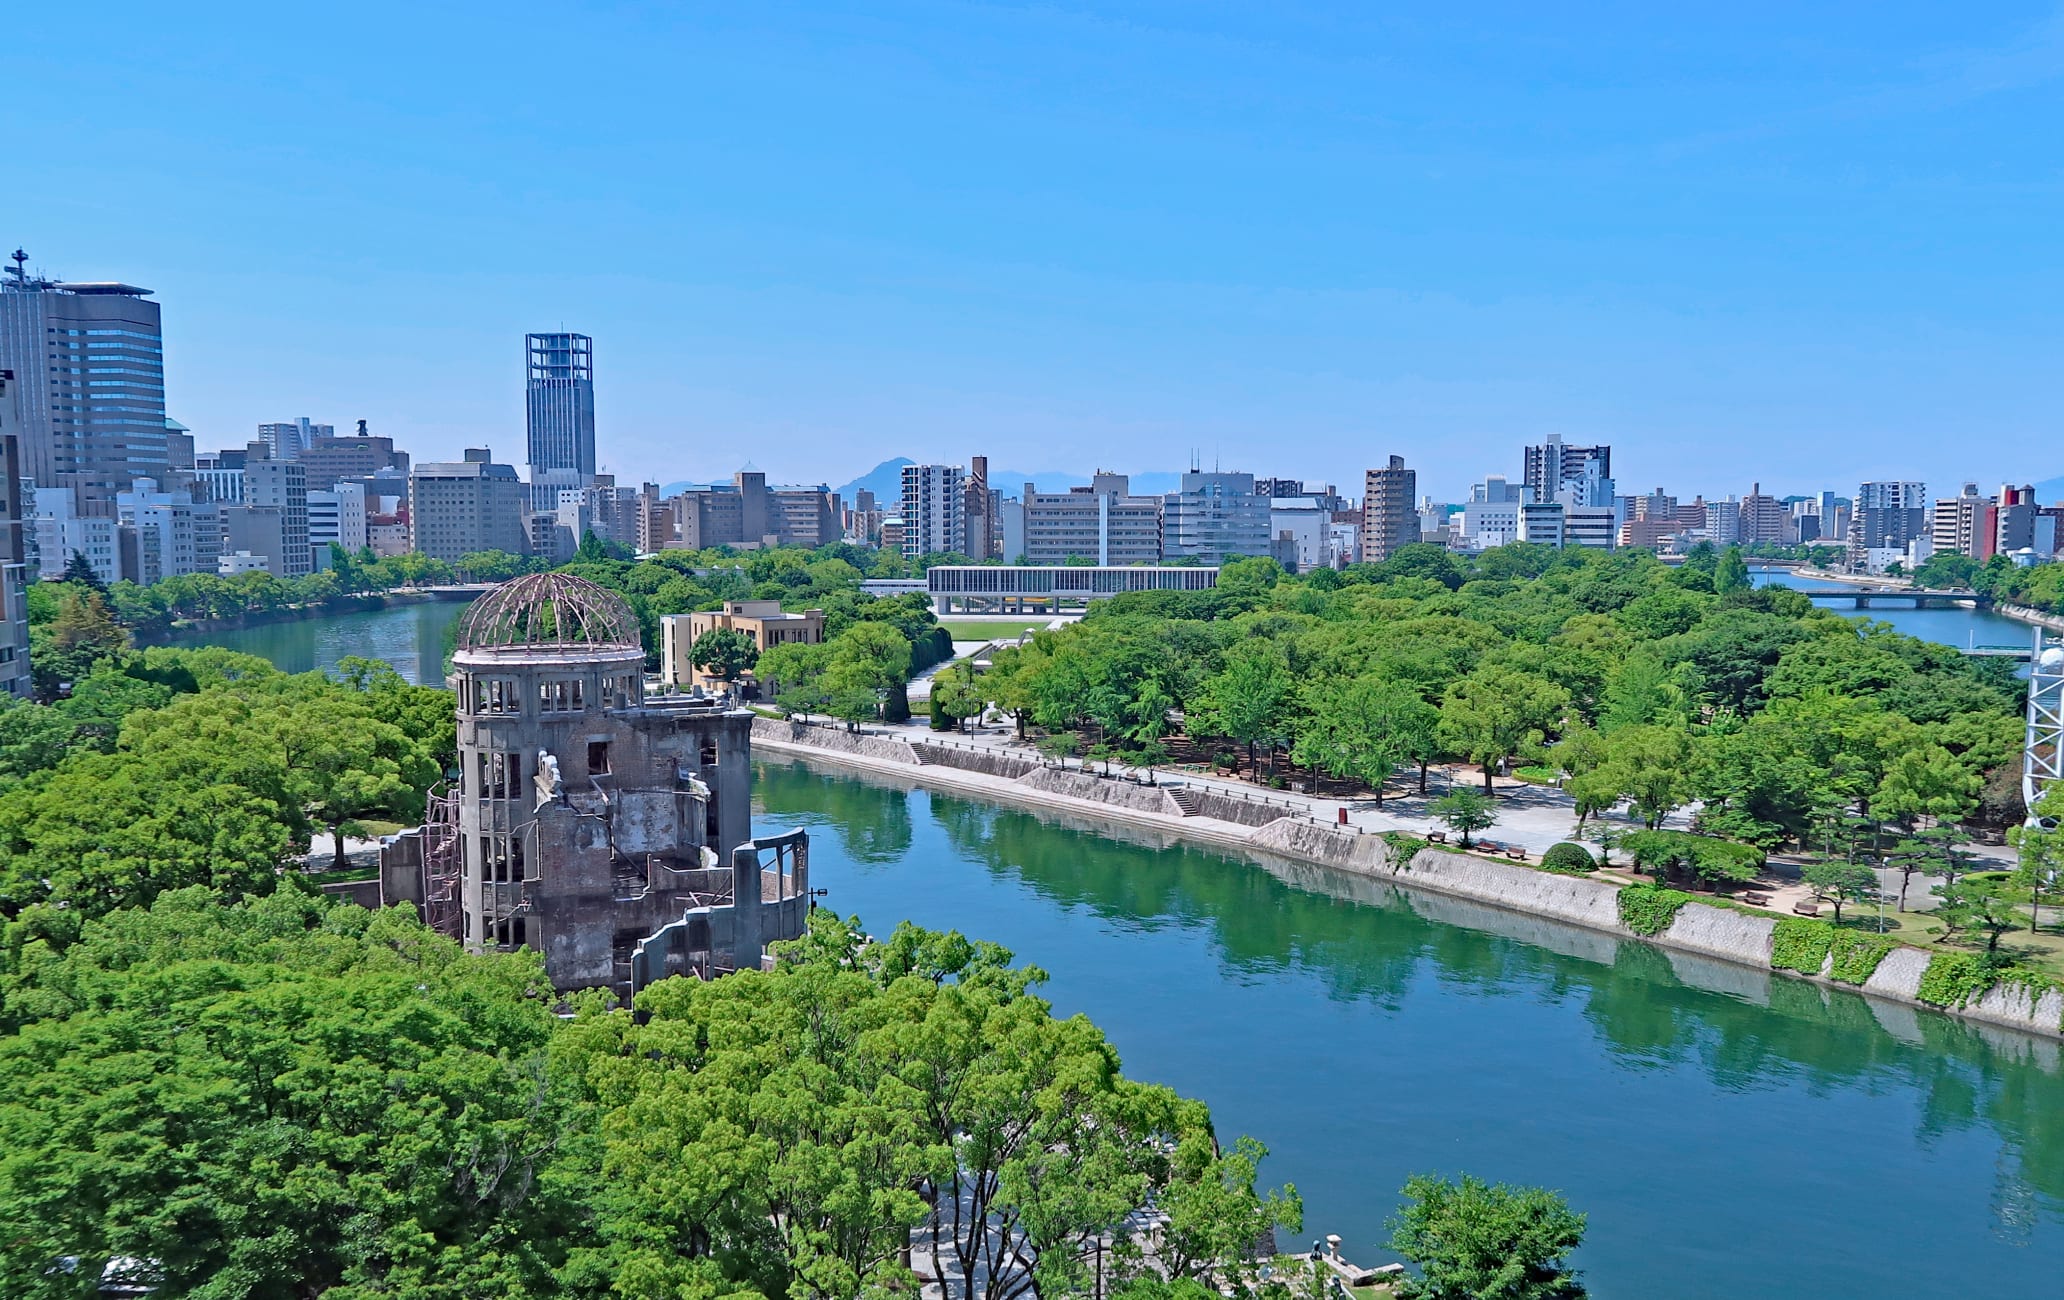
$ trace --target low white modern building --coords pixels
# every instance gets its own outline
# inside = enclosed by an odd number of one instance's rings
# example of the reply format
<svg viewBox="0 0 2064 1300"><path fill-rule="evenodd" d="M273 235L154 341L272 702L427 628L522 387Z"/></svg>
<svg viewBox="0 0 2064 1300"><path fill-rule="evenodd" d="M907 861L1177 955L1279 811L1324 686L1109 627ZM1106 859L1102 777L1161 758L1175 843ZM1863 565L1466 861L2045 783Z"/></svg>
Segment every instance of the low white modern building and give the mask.
<svg viewBox="0 0 2064 1300"><path fill-rule="evenodd" d="M927 589L939 613L1056 611L1070 606L1085 607L1089 601L1128 592L1151 591L1201 591L1215 588L1220 570L1213 567L1084 566L983 566L935 566L927 572Z"/></svg>

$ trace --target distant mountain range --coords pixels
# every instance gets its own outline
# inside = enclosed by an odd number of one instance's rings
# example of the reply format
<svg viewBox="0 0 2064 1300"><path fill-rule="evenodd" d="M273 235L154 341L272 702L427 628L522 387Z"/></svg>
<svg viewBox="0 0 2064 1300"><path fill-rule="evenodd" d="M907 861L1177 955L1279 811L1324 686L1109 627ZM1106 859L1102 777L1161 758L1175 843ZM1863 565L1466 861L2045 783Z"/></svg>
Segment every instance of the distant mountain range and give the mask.
<svg viewBox="0 0 2064 1300"><path fill-rule="evenodd" d="M907 458L897 457L882 462L866 473L836 489L849 505L858 490L871 490L883 509L891 508L901 497L901 468L914 462ZM1035 483L1040 491L1055 492L1090 484L1089 476L1057 471L1033 472L992 469L989 474L989 486L1011 496L1021 493L1026 482ZM1178 487L1180 475L1174 472L1149 472L1130 476L1130 490L1137 495L1156 495L1174 491Z"/></svg>
<svg viewBox="0 0 2064 1300"><path fill-rule="evenodd" d="M2033 484L2035 499L2038 504L2053 504L2064 500L2064 477L2058 477Z"/></svg>

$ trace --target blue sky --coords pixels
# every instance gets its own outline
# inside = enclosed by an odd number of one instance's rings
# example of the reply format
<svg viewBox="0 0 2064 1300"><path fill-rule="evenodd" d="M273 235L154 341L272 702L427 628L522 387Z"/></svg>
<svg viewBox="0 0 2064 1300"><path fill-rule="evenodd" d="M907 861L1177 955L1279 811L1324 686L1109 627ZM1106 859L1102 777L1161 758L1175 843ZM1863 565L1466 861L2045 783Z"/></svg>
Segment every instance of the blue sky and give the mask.
<svg viewBox="0 0 2064 1300"><path fill-rule="evenodd" d="M483 442L521 461L521 334L563 326L595 335L602 462L628 480L720 477L749 459L778 479L840 481L893 454L1041 470L1178 469L1194 449L1228 467L1349 482L1393 452L1420 468L1422 490L1451 497L1484 472L1517 473L1520 445L1548 433L1612 441L1623 491L1849 490L1860 477L2037 481L2063 472L2064 11L2051 4L1792 5L924 4L129 5L17 5L0 48L0 239L54 274L149 284L165 302L169 406L208 446L241 442L261 419L368 420L428 456Z"/></svg>

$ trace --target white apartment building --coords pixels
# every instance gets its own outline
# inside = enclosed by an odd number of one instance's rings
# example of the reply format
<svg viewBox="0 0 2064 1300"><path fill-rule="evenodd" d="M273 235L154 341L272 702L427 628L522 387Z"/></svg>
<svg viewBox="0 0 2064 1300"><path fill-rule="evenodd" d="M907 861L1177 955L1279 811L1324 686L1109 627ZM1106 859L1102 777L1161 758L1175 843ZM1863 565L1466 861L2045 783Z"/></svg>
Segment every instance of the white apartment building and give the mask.
<svg viewBox="0 0 2064 1300"><path fill-rule="evenodd" d="M366 497L363 483L338 481L331 490L307 492L308 538L313 563L318 568L328 567L328 547L334 543L351 553L368 546Z"/></svg>
<svg viewBox="0 0 2064 1300"><path fill-rule="evenodd" d="M964 499L966 491L966 471L960 465L914 464L901 467L902 500L900 514L902 522L901 553L913 562L928 554L957 552L964 540Z"/></svg>

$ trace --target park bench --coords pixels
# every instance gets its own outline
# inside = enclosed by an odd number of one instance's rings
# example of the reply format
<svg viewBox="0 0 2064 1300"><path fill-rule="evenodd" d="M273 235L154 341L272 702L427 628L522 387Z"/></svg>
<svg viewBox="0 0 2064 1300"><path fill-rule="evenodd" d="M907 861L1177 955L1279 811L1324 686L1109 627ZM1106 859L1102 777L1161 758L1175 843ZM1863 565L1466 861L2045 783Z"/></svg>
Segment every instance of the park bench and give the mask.
<svg viewBox="0 0 2064 1300"><path fill-rule="evenodd" d="M1811 900L1803 900L1794 903L1791 910L1798 915L1808 917L1818 917L1820 910L1818 903Z"/></svg>
<svg viewBox="0 0 2064 1300"><path fill-rule="evenodd" d="M1430 831L1427 836L1429 842L1435 844L1444 844L1447 838L1445 832L1439 831Z"/></svg>
<svg viewBox="0 0 2064 1300"><path fill-rule="evenodd" d="M1526 850L1521 847L1514 846L1505 848L1502 852L1510 859L1524 861L1527 856Z"/></svg>

